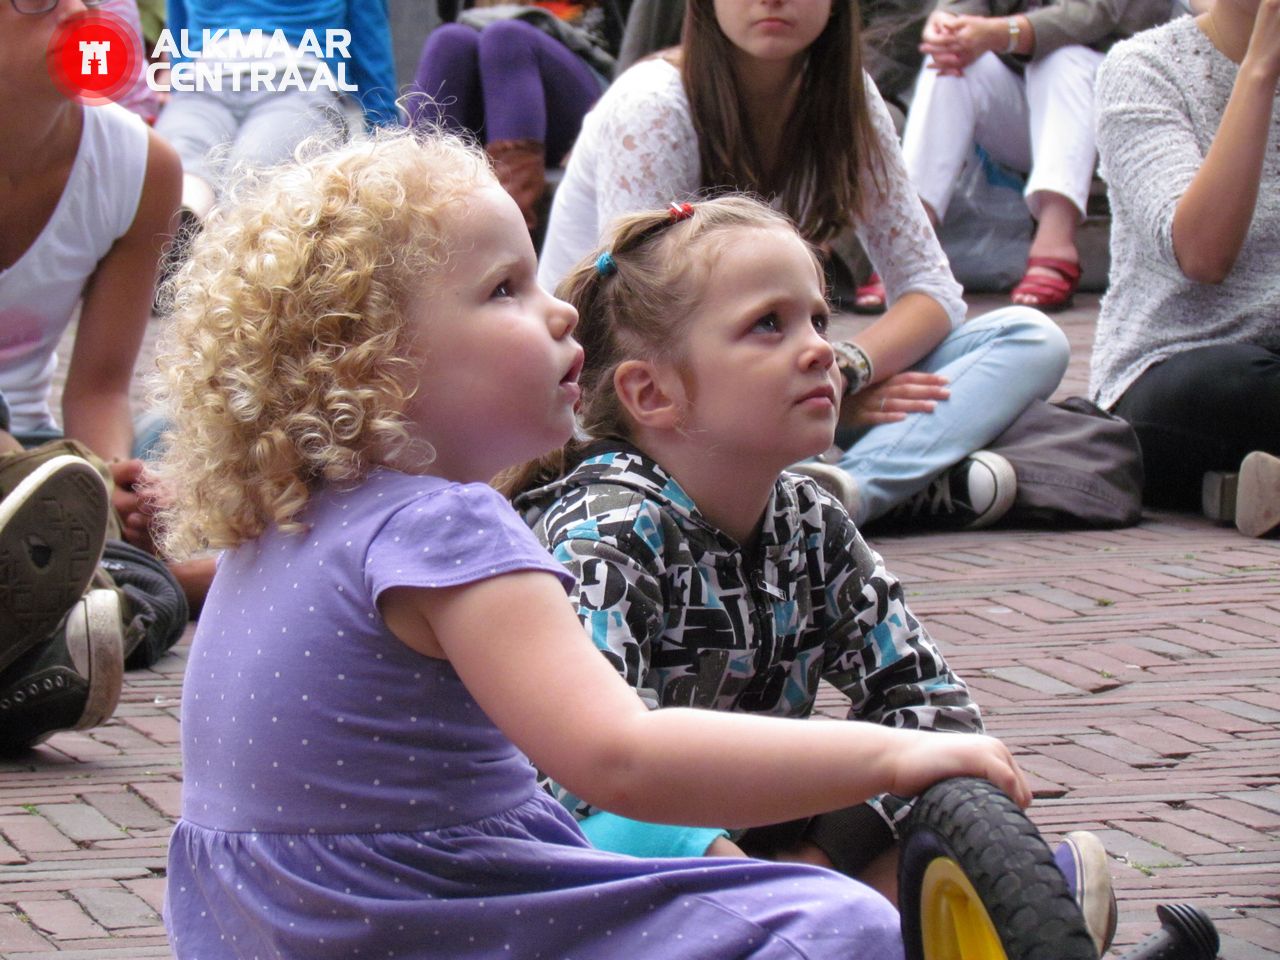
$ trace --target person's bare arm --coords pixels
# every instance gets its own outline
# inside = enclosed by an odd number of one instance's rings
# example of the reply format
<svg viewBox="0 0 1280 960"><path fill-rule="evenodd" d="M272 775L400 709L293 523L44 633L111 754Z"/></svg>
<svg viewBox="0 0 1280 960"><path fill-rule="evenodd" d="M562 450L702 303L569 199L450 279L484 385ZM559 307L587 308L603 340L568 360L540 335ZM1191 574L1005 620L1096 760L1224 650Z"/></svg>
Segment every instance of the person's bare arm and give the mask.
<svg viewBox="0 0 1280 960"><path fill-rule="evenodd" d="M382 596L383 617L398 637L422 653L444 653L486 715L546 773L589 802L624 816L659 822L738 827L770 823L844 807L884 791L911 797L941 778L959 775L987 776L1021 805L1030 803L1030 793L1012 755L998 740L976 735L923 733L854 722L831 724L678 708L649 710L589 641L555 578L543 573L524 571L450 589L391 589Z"/></svg>
<svg viewBox="0 0 1280 960"><path fill-rule="evenodd" d="M1280 73L1280 0L1262 0L1256 15L1251 39L1218 129L1205 159L1175 208L1172 230L1174 252L1181 271L1191 280L1204 283L1220 283L1230 274L1247 235L1256 205Z"/></svg>
<svg viewBox="0 0 1280 960"><path fill-rule="evenodd" d="M150 132L145 180L134 222L98 264L86 287L62 401L65 432L108 461L129 459L131 453L132 433L129 393L135 364L149 318L160 251L173 232L181 189L181 163L174 149L154 132Z"/></svg>
<svg viewBox="0 0 1280 960"><path fill-rule="evenodd" d="M141 475L141 463L131 459L133 435L130 391L135 365L150 315L159 256L174 231L181 192L181 162L172 147L154 132L149 132L149 148L143 187L134 221L98 264L85 290L62 400L65 434L82 442L111 465L114 481L113 504L122 522L125 538L139 547L151 549L148 512L132 488Z"/></svg>
<svg viewBox="0 0 1280 960"><path fill-rule="evenodd" d="M851 339L871 358L875 374L872 384L842 401L840 419L845 425L868 427L902 420L907 414L932 412L937 402L949 398L946 378L937 374L910 370L911 366L934 349L950 332L951 324L945 310L936 300L924 294L912 292L907 294L891 306L887 312Z"/></svg>

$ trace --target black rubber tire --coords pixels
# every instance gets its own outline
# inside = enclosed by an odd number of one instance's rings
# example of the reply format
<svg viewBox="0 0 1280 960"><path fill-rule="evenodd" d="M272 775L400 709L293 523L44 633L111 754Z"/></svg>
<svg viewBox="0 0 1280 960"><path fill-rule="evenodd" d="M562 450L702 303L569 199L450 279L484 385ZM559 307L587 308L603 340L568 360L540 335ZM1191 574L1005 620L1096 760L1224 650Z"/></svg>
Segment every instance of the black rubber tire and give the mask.
<svg viewBox="0 0 1280 960"><path fill-rule="evenodd" d="M963 870L982 902L1009 960L1099 960L1079 909L1043 838L1017 806L989 781L971 778L956 778L934 785L917 800L902 835L899 875L899 898L907 960L924 960L921 923L921 892L926 869L938 857L950 858Z"/></svg>

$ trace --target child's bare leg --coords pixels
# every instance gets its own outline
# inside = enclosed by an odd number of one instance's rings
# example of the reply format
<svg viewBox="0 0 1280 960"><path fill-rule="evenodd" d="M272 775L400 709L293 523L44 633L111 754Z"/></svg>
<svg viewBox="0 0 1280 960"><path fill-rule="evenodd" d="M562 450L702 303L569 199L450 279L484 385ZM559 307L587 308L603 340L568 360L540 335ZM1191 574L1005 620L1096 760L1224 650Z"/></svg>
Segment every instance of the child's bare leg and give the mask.
<svg viewBox="0 0 1280 960"><path fill-rule="evenodd" d="M898 906L898 884L899 846L895 844L871 861L855 878L879 892L896 907Z"/></svg>
<svg viewBox="0 0 1280 960"><path fill-rule="evenodd" d="M727 857L744 858L748 856L739 846L726 837L720 836L715 839L708 847L705 852L705 856L718 857Z"/></svg>
<svg viewBox="0 0 1280 960"><path fill-rule="evenodd" d="M215 570L215 560L209 556L182 562L172 562L168 564L169 569L181 587L188 603L191 618L195 619L202 607L212 581Z"/></svg>

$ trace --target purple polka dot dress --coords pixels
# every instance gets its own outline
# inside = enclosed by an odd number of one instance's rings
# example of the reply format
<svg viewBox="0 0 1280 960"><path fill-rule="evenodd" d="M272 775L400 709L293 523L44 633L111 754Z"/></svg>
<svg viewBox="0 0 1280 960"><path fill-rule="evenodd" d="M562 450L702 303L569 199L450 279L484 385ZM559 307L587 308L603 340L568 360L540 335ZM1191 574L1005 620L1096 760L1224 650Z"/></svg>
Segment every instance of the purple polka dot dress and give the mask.
<svg viewBox="0 0 1280 960"><path fill-rule="evenodd" d="M171 840L165 916L172 946L180 960L228 958L545 958L557 960L786 957L894 960L902 956L897 914L877 893L834 873L806 867L728 859L640 860L593 850L566 811L536 786L532 765L489 721L446 662L417 654L392 636L376 613L376 598L390 586L453 586L516 570L562 571L491 488L379 471L354 490L321 492L306 510L307 533L285 535L276 530L223 555L191 649L182 705L184 776L182 815Z"/></svg>

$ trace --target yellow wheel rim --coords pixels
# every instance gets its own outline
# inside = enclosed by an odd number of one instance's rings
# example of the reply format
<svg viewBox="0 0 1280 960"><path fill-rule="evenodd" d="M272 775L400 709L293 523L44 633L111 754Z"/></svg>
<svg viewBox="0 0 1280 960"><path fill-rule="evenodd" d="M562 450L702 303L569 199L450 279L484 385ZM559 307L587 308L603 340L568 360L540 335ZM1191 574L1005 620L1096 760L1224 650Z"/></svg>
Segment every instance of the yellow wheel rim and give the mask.
<svg viewBox="0 0 1280 960"><path fill-rule="evenodd" d="M1007 956L983 903L965 874L954 860L939 856L931 862L925 872L921 890L921 928L924 960L1007 960Z"/></svg>

